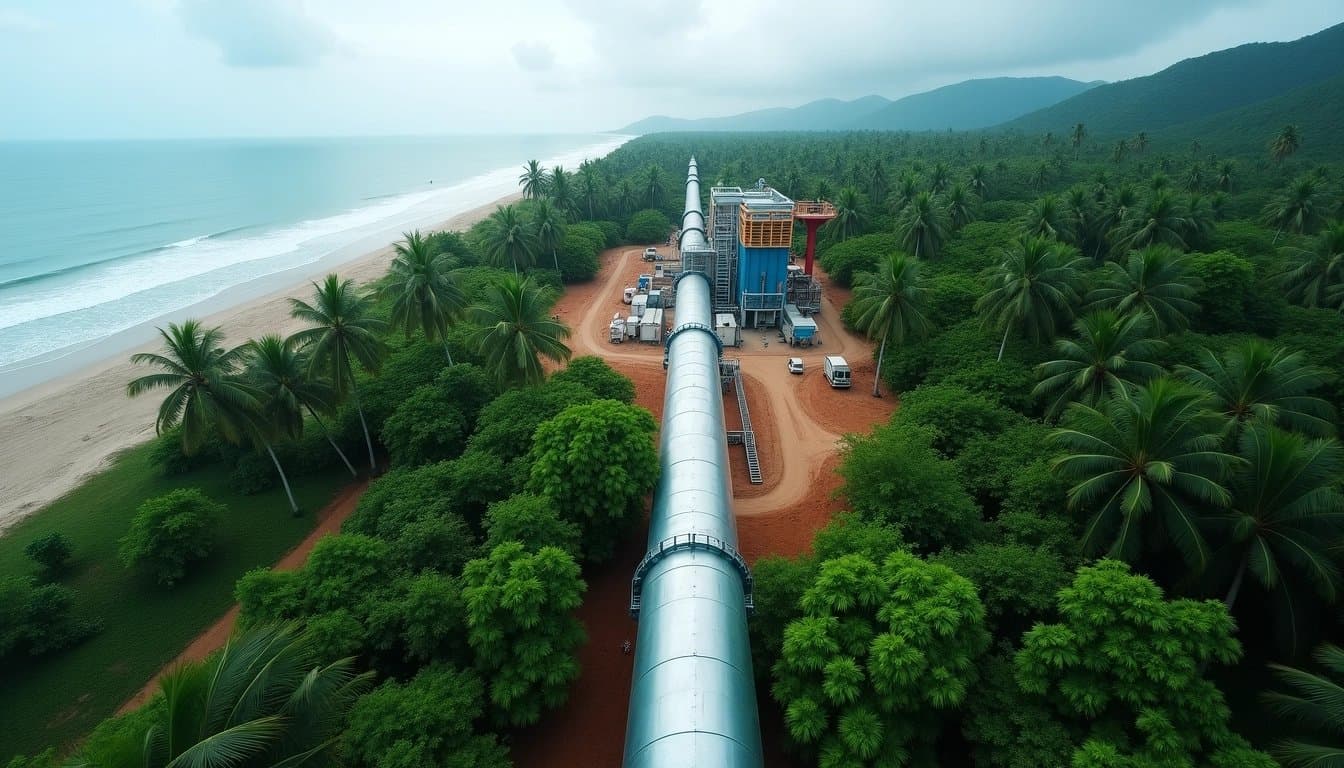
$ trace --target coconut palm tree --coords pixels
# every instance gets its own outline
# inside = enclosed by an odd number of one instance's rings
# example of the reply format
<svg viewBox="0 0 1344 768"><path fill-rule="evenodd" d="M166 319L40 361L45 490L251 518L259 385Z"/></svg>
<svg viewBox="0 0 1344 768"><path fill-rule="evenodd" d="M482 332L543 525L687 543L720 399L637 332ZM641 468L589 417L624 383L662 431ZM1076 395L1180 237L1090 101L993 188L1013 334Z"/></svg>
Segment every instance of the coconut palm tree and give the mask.
<svg viewBox="0 0 1344 768"><path fill-rule="evenodd" d="M935 194L941 194L947 189L950 182L950 171L945 163L937 162L930 174L929 189Z"/></svg>
<svg viewBox="0 0 1344 768"><path fill-rule="evenodd" d="M976 219L976 202L963 182L957 181L950 187L945 198L945 206L952 229L957 230Z"/></svg>
<svg viewBox="0 0 1344 768"><path fill-rule="evenodd" d="M873 397L880 396L879 386L882 362L888 342L898 345L905 343L906 339L924 337L933 327L925 315L926 291L920 279L918 260L901 253L894 253L881 260L875 273L860 275L854 292L854 308L855 326L871 339L880 341L873 391Z"/></svg>
<svg viewBox="0 0 1344 768"><path fill-rule="evenodd" d="M273 441L279 439L298 439L304 430L303 399L314 398L319 407L329 407L331 390L316 381L311 386L307 381L308 377L291 345L278 335L271 334L243 345L245 366L242 377L257 395L258 407L250 413L248 436L258 449L264 449L271 459L279 476L293 513L297 515L299 510L283 467L273 449Z"/></svg>
<svg viewBox="0 0 1344 768"><path fill-rule="evenodd" d="M1188 230L1189 224L1179 200L1168 190L1162 189L1154 192L1140 208L1132 211L1115 238L1115 248L1125 250L1138 249L1155 244L1166 244L1185 250L1188 246L1183 236Z"/></svg>
<svg viewBox="0 0 1344 768"><path fill-rule="evenodd" d="M664 189L664 175L662 169L655 164L650 164L645 171L643 186L648 195L649 203L649 208L657 208L659 200Z"/></svg>
<svg viewBox="0 0 1344 768"><path fill-rule="evenodd" d="M826 224L827 233L837 242L842 242L861 233L864 227L865 217L862 210L863 202L861 193L854 186L847 186L840 189L836 202L836 217Z"/></svg>
<svg viewBox="0 0 1344 768"><path fill-rule="evenodd" d="M1201 192L1204 182L1204 173L1202 165L1197 162L1192 164L1185 175L1184 184L1186 191L1191 192Z"/></svg>
<svg viewBox="0 0 1344 768"><path fill-rule="evenodd" d="M523 196L528 199L538 199L546 193L547 179L546 170L540 166L538 161L534 159L528 162L518 180L519 185L523 187Z"/></svg>
<svg viewBox="0 0 1344 768"><path fill-rule="evenodd" d="M948 214L935 195L927 191L921 191L916 194L896 220L896 231L902 248L913 254L916 259L927 258L931 259L936 258L948 234Z"/></svg>
<svg viewBox="0 0 1344 768"><path fill-rule="evenodd" d="M1126 158L1129 152L1129 146L1127 140L1122 138L1117 141L1112 150L1112 160L1118 164L1122 163Z"/></svg>
<svg viewBox="0 0 1344 768"><path fill-rule="evenodd" d="M1153 331L1159 335L1187 328L1190 315L1199 311L1199 305L1192 300L1199 288L1194 278L1186 274L1184 254L1168 246L1154 245L1132 252L1123 263L1108 262L1101 270L1094 289L1087 295L1090 307L1113 309L1120 314L1139 314L1148 317Z"/></svg>
<svg viewBox="0 0 1344 768"><path fill-rule="evenodd" d="M1279 163L1296 152L1300 145L1300 141L1297 129L1295 125L1290 124L1283 127L1273 139L1270 146L1271 155L1275 162Z"/></svg>
<svg viewBox="0 0 1344 768"><path fill-rule="evenodd" d="M1107 555L1132 562L1139 556L1150 533L1163 532L1195 571L1202 571L1211 555L1201 529L1200 506L1226 507L1232 497L1222 482L1239 459L1220 450L1219 418L1209 410L1210 395L1202 389L1168 377L1160 377L1130 392L1113 392L1098 409L1077 402L1069 406L1064 427L1052 433L1051 443L1065 452L1053 461L1052 470L1072 486L1068 493L1069 507L1088 515L1081 543L1088 555L1106 550Z"/></svg>
<svg viewBox="0 0 1344 768"><path fill-rule="evenodd" d="M548 182L546 195L558 212L568 221L575 217L577 209L576 193L573 184L572 175L561 166L557 165L552 170Z"/></svg>
<svg viewBox="0 0 1344 768"><path fill-rule="evenodd" d="M66 764L78 768L184 768L188 766L228 766L235 768L333 765L347 711L371 687L372 673L357 674L353 657L325 665L312 642L290 626L251 629L229 641L221 651L200 662L187 662L160 678L160 699L148 716L126 722L124 738L104 739Z"/></svg>
<svg viewBox="0 0 1344 768"><path fill-rule="evenodd" d="M1225 192L1230 192L1235 171L1235 163L1231 160L1223 160L1218 165L1215 174L1214 185L1215 189Z"/></svg>
<svg viewBox="0 0 1344 768"><path fill-rule="evenodd" d="M471 309L471 319L478 327L472 336L472 343L484 358L484 365L500 382L508 384L535 384L543 380L545 375L541 358L561 362L570 358L570 350L562 341L570 336L570 329L563 323L549 316L549 307L553 296L551 290L538 287L528 278L523 280L507 276L488 289L485 300Z"/></svg>
<svg viewBox="0 0 1344 768"><path fill-rule="evenodd" d="M1050 418L1058 417L1070 401L1078 401L1095 408L1110 394L1141 384L1162 374L1164 370L1153 361L1163 343L1152 338L1150 319L1142 315L1122 316L1111 310L1102 309L1081 317L1074 324L1078 339L1060 339L1055 342L1057 357L1038 366L1037 370L1040 381L1031 394L1036 397L1052 396L1053 400L1046 412Z"/></svg>
<svg viewBox="0 0 1344 768"><path fill-rule="evenodd" d="M408 337L417 330L422 330L427 341L442 341L448 362L453 363L446 336L450 326L465 310L467 299L451 270L451 256L446 253L432 253L429 243L418 231L403 234L403 241L394 244L395 255L382 290L384 296L391 299L391 325L404 331Z"/></svg>
<svg viewBox="0 0 1344 768"><path fill-rule="evenodd" d="M1279 276L1288 299L1307 307L1319 307L1339 309L1344 302L1344 222L1335 222L1318 236L1315 248L1311 250L1296 250L1297 260Z"/></svg>
<svg viewBox="0 0 1344 768"><path fill-rule="evenodd" d="M1334 435L1334 410L1328 402L1309 393L1326 383L1328 373L1307 363L1303 354L1283 347L1272 347L1264 340L1252 339L1230 349L1221 358L1205 348L1197 367L1181 365L1175 369L1178 376L1208 391L1212 395L1211 407L1225 418L1230 439L1234 444L1242 427L1252 421L1319 436Z"/></svg>
<svg viewBox="0 0 1344 768"><path fill-rule="evenodd" d="M1049 184L1050 178L1050 171L1049 167L1045 162L1041 162L1029 177L1028 182L1034 188L1039 189L1043 189Z"/></svg>
<svg viewBox="0 0 1344 768"><path fill-rule="evenodd" d="M1135 139L1135 149L1140 154L1145 154L1150 142L1145 131L1139 131Z"/></svg>
<svg viewBox="0 0 1344 768"><path fill-rule="evenodd" d="M892 211L899 215L914 199L919 192L919 176L908 170L899 177L892 203Z"/></svg>
<svg viewBox="0 0 1344 768"><path fill-rule="evenodd" d="M981 200L987 199L988 187L988 172L984 164L975 164L970 168L968 181L971 191L975 193Z"/></svg>
<svg viewBox="0 0 1344 768"><path fill-rule="evenodd" d="M558 262L557 251L566 236L566 223L564 217L548 198L538 202L533 211L531 229L535 235L537 247L543 251L548 251L552 254L554 266L557 273L561 272Z"/></svg>
<svg viewBox="0 0 1344 768"><path fill-rule="evenodd" d="M874 159L867 174L867 184L869 198L874 205L881 206L885 200L889 184L884 164L878 159Z"/></svg>
<svg viewBox="0 0 1344 768"><path fill-rule="evenodd" d="M249 425L248 413L257 409L256 394L236 378L242 352L238 349L227 351L221 346L222 333L219 328L205 328L198 321L188 319L180 325L169 323L167 330L158 329L164 343L164 353L138 353L131 356L131 363L159 368L161 372L138 377L127 384L127 396L134 397L152 389L168 389L169 393L159 408L155 425L158 434L180 426L183 452L189 455L195 453L212 429L226 440L237 443L245 436Z"/></svg>
<svg viewBox="0 0 1344 768"><path fill-rule="evenodd" d="M1080 122L1073 127L1071 134L1071 141L1075 151L1075 159L1078 155L1082 144L1087 135L1087 132L1084 123Z"/></svg>
<svg viewBox="0 0 1344 768"><path fill-rule="evenodd" d="M830 184L826 179L823 178L818 180L814 194L813 199L818 200L829 200L832 196L832 192Z"/></svg>
<svg viewBox="0 0 1344 768"><path fill-rule="evenodd" d="M1093 183L1092 190L1093 199L1100 205L1106 201L1110 194L1112 181L1104 169L1098 171Z"/></svg>
<svg viewBox="0 0 1344 768"><path fill-rule="evenodd" d="M597 166L590 160L586 160L579 164L579 193L589 212L589 222L598 217L594 213L598 197L602 191L602 178L598 175Z"/></svg>
<svg viewBox="0 0 1344 768"><path fill-rule="evenodd" d="M1242 431L1238 449L1244 465L1233 474L1230 486L1232 497L1226 512L1207 517L1208 526L1223 543L1220 554L1232 579L1224 600L1229 610L1233 607L1248 571L1266 592L1280 592L1290 581L1308 584L1324 601L1333 602L1339 594L1340 575L1332 548L1344 534L1344 497L1336 487L1344 464L1344 453L1333 439L1311 439L1263 424L1252 424Z"/></svg>
<svg viewBox="0 0 1344 768"><path fill-rule="evenodd" d="M1092 239L1097 236L1098 212L1093 194L1082 185L1075 185L1066 192L1061 202L1063 210L1063 222L1070 235L1070 241L1084 253L1089 252Z"/></svg>
<svg viewBox="0 0 1344 768"><path fill-rule="evenodd" d="M259 409L265 422L275 425L280 434L292 438L301 437L304 428L303 411L311 416L353 477L357 476L356 469L331 436L319 414L334 409L336 397L330 382L312 373L308 360L298 350L296 341L281 339L279 335L269 334L244 344L244 376L259 398Z"/></svg>
<svg viewBox="0 0 1344 768"><path fill-rule="evenodd" d="M989 291L977 301L976 310L982 313L986 324L1003 328L1003 337L997 359L1002 359L1008 336L1016 327L1038 343L1053 338L1059 326L1072 318L1074 307L1080 299L1082 261L1071 247L1042 237L1019 238L1006 249L1001 263L987 271Z"/></svg>
<svg viewBox="0 0 1344 768"><path fill-rule="evenodd" d="M385 351L381 336L387 329L386 323L370 314L372 303L369 297L357 291L351 280L342 280L335 274L328 274L321 284L313 283L315 294L311 304L298 299L290 298L291 316L309 323L309 327L296 332L291 338L308 356L310 373L323 372L332 385L337 402L350 398L355 406L366 441L371 471L377 471L370 434L358 397L358 389L354 374L356 364L371 373L378 373Z"/></svg>
<svg viewBox="0 0 1344 768"><path fill-rule="evenodd" d="M1182 205L1186 222L1186 229L1183 236L1189 246L1198 249L1202 248L1209 242L1212 235L1217 217L1209 197L1199 193L1191 193L1186 195Z"/></svg>
<svg viewBox="0 0 1344 768"><path fill-rule="evenodd" d="M1284 230L1302 234L1310 234L1325 222L1329 207L1323 183L1318 176L1307 174L1298 178L1264 207L1263 216L1266 224L1276 227L1275 244Z"/></svg>
<svg viewBox="0 0 1344 768"><path fill-rule="evenodd" d="M1268 692L1261 695L1273 715L1312 735L1310 742L1297 738L1282 740L1273 747L1273 754L1285 768L1328 768L1344 764L1344 695L1344 649L1332 644L1325 644L1316 649L1312 657L1324 670L1319 674L1305 670L1271 663L1270 667L1279 679L1292 689L1294 693Z"/></svg>
<svg viewBox="0 0 1344 768"><path fill-rule="evenodd" d="M511 262L515 276L518 276L520 262L525 269L534 263L534 257L537 250L537 240L530 223L521 213L515 205L500 206L490 215L485 232L484 247L487 257L494 266L501 267Z"/></svg>
<svg viewBox="0 0 1344 768"><path fill-rule="evenodd" d="M1093 254L1093 260L1101 260L1102 248L1110 242L1111 237L1119 235L1140 203L1138 192L1130 185L1126 184L1119 187L1110 194L1096 221L1097 239L1097 246Z"/></svg>
<svg viewBox="0 0 1344 768"><path fill-rule="evenodd" d="M623 217L631 212L635 205L638 197L629 178L623 178L617 186L615 196L618 212Z"/></svg>
<svg viewBox="0 0 1344 768"><path fill-rule="evenodd" d="M1065 207L1058 196L1053 194L1047 194L1032 202L1022 222L1022 234L1027 237L1040 237L1065 242L1069 241L1073 235L1067 215Z"/></svg>

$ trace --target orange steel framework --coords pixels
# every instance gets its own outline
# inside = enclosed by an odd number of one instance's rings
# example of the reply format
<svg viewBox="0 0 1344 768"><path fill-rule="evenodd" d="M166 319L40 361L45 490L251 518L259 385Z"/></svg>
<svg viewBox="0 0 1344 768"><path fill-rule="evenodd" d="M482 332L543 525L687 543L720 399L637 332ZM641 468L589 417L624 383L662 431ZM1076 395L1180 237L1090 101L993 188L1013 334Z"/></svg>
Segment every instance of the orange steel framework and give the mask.
<svg viewBox="0 0 1344 768"><path fill-rule="evenodd" d="M813 274L813 266L815 254L817 230L824 224L837 216L836 208L829 202L820 200L812 201L797 201L794 208L793 217L803 222L807 229L804 272L809 275Z"/></svg>
<svg viewBox="0 0 1344 768"><path fill-rule="evenodd" d="M739 242L746 247L790 247L792 242L793 211L768 211L750 210L744 201L739 207Z"/></svg>

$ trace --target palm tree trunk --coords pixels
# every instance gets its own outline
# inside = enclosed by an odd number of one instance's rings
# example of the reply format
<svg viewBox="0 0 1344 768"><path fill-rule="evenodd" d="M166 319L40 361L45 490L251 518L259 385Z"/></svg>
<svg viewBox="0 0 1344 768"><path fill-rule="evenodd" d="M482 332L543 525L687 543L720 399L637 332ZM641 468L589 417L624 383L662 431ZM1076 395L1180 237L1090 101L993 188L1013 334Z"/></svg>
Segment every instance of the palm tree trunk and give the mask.
<svg viewBox="0 0 1344 768"><path fill-rule="evenodd" d="M1003 337L996 361L1001 361L1006 347L1006 343L1011 329L1011 324L1008 324Z"/></svg>
<svg viewBox="0 0 1344 768"><path fill-rule="evenodd" d="M1276 244L1282 232L1282 225L1276 231L1275 237L1273 239L1271 244L1273 245Z"/></svg>
<svg viewBox="0 0 1344 768"><path fill-rule="evenodd" d="M879 388L880 377L882 362L884 355L888 335L884 334L880 348L877 363L874 382L873 393L873 397L880 397L881 395Z"/></svg>
<svg viewBox="0 0 1344 768"><path fill-rule="evenodd" d="M286 476L281 465L272 448L269 441L262 441L266 449L272 460L281 480L289 502L293 514L298 515L299 509L296 503Z"/></svg>
<svg viewBox="0 0 1344 768"><path fill-rule="evenodd" d="M367 425L359 400L357 388L352 386L352 397L358 413L366 443L370 465L371 475L377 475L377 469L369 431Z"/></svg>
<svg viewBox="0 0 1344 768"><path fill-rule="evenodd" d="M454 365L448 340L445 338L443 341L446 358L449 365Z"/></svg>
<svg viewBox="0 0 1344 768"><path fill-rule="evenodd" d="M324 423L313 409L309 406L305 406L310 414L318 424L325 437L347 467L353 477L357 478L357 471L349 460L331 436Z"/></svg>
<svg viewBox="0 0 1344 768"><path fill-rule="evenodd" d="M1248 565L1250 555L1249 552L1242 558L1230 589L1224 600L1225 605L1230 612L1241 588L1244 579L1244 575Z"/></svg>
<svg viewBox="0 0 1344 768"><path fill-rule="evenodd" d="M558 257L555 248L552 248L552 253L556 271L559 276L560 274L560 269L558 263Z"/></svg>

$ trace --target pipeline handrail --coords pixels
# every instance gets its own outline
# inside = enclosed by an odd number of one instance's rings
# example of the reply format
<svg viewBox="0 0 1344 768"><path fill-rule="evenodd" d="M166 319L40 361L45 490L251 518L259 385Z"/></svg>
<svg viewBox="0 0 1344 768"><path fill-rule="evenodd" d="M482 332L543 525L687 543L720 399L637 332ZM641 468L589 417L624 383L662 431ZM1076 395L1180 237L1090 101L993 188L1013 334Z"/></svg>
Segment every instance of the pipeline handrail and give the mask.
<svg viewBox="0 0 1344 768"><path fill-rule="evenodd" d="M692 533L672 536L659 542L656 549L651 548L637 566L632 581L630 612L631 617L637 619L641 608L641 602L643 578L652 566L666 557L676 551L702 549L718 553L730 561L742 579L744 594L744 606L749 614L754 612L753 588L754 580L749 567L737 548L716 537Z"/></svg>

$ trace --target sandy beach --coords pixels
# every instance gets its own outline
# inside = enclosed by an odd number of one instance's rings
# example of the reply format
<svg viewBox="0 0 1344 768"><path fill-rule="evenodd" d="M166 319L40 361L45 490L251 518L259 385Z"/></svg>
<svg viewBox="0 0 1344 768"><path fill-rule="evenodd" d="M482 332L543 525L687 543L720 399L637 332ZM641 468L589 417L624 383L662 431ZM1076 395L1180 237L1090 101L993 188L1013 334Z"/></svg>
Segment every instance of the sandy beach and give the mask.
<svg viewBox="0 0 1344 768"><path fill-rule="evenodd" d="M0 400L0 526L1 532L75 488L83 479L105 467L119 452L152 438L159 396L126 397L125 383L142 372L128 362L130 354L139 351L158 351L160 344L153 342L125 349L108 358L106 348L94 347L84 351L80 368ZM264 287L269 292L256 298L240 299L250 292L226 293L196 308L206 324L223 328L226 344L236 344L269 332L292 333L299 325L289 316L288 297L310 297L312 279L332 271L363 284L384 275L393 255L390 243L376 250L336 261L325 260L299 272L271 276ZM428 230L461 230L487 217L497 206L520 198L517 193L461 213ZM257 286L251 286L250 294L256 296Z"/></svg>

